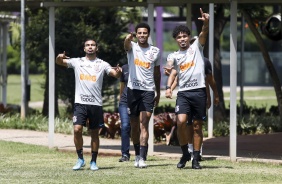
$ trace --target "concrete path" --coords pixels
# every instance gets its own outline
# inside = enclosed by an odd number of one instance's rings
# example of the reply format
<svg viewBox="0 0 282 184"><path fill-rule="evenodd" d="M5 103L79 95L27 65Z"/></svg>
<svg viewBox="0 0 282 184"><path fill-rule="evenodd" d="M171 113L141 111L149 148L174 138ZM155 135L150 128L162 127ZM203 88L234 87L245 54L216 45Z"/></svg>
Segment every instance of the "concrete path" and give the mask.
<svg viewBox="0 0 282 184"><path fill-rule="evenodd" d="M282 137L282 133L272 133L274 134L256 135L237 136L237 161L255 161L282 164L282 147L281 143ZM49 146L48 132L42 132L26 130L0 129L0 140L6 141L19 142L36 145ZM229 137L216 137L218 138L204 139L203 157L207 160L212 159L219 159L230 160L229 153ZM120 156L120 139L114 139L100 138L100 144L99 155ZM179 146L168 146L160 143L154 145L154 156L169 158L175 158L177 159L181 157L181 150ZM54 146L60 151L69 151L75 153L75 149L73 141L73 135L55 134L54 137ZM90 137L84 136L84 153L90 153L90 149L89 145L90 141ZM133 148L131 145L131 154L134 155Z"/></svg>

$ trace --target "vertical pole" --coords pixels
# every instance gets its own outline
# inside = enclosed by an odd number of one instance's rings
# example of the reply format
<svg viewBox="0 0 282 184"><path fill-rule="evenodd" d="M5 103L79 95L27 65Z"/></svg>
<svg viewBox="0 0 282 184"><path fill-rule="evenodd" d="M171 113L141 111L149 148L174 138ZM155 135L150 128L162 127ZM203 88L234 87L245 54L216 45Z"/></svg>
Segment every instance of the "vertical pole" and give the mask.
<svg viewBox="0 0 282 184"><path fill-rule="evenodd" d="M49 148L53 148L54 146L54 113L55 107L54 103L55 85L55 17L54 13L55 13L54 9L56 9L54 7L50 7L49 10L49 121Z"/></svg>
<svg viewBox="0 0 282 184"><path fill-rule="evenodd" d="M150 32L150 36L148 42L149 44L154 45L153 39L154 40L155 38L154 29L155 31L154 20L154 4L150 3L148 5L148 25L149 25L151 30Z"/></svg>
<svg viewBox="0 0 282 184"><path fill-rule="evenodd" d="M187 26L190 30L192 33L192 17L191 13L192 11L192 7L191 3L187 3L186 6L186 24Z"/></svg>
<svg viewBox="0 0 282 184"><path fill-rule="evenodd" d="M240 66L240 119L242 118L243 114L243 109L244 95L243 97L244 91L243 92L244 83L244 63L243 65L244 59L244 25L245 23L243 15L241 18L241 49Z"/></svg>
<svg viewBox="0 0 282 184"><path fill-rule="evenodd" d="M163 7L156 7L157 16L156 19L156 45L160 50L160 55L161 59L160 66L161 70L163 67L163 58L162 60L163 53L163 20L162 16L163 12ZM162 85L162 81L160 81L161 86Z"/></svg>
<svg viewBox="0 0 282 184"><path fill-rule="evenodd" d="M154 152L154 112L153 112L149 122L149 131L148 148L148 155L152 155ZM150 36L153 41L154 39L154 4L150 3L148 5L148 23L151 29L151 31Z"/></svg>
<svg viewBox="0 0 282 184"><path fill-rule="evenodd" d="M3 61L2 68L2 101L5 108L7 104L7 44L8 30L7 25L8 27L8 23L4 23L3 26L3 40L2 57L2 63Z"/></svg>
<svg viewBox="0 0 282 184"><path fill-rule="evenodd" d="M25 0L21 0L21 84L22 92L21 109L21 119L25 119L27 112L26 114L27 108L26 91L26 74L25 57Z"/></svg>
<svg viewBox="0 0 282 184"><path fill-rule="evenodd" d="M237 82L237 0L232 0L231 3L231 11L230 32L230 157L231 161L236 161L236 155L237 149L236 151L237 143L237 120L236 115L237 117L236 100L237 96L236 92Z"/></svg>
<svg viewBox="0 0 282 184"><path fill-rule="evenodd" d="M3 28L2 28L3 26L0 21L0 96L3 101L3 70L4 72L2 57L2 50L3 40L3 36L2 32Z"/></svg>
<svg viewBox="0 0 282 184"><path fill-rule="evenodd" d="M210 3L209 6L210 21L209 22L209 59L211 63L213 73L214 71L214 35L214 3ZM213 105L214 93L211 89L210 92L211 100L212 104L208 111L208 137L211 138L213 137L213 115L214 107Z"/></svg>

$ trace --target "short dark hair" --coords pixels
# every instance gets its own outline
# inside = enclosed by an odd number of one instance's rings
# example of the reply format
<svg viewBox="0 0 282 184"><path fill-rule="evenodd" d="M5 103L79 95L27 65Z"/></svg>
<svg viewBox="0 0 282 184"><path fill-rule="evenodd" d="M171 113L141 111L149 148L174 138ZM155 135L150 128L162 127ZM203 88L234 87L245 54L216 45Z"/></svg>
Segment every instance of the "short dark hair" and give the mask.
<svg viewBox="0 0 282 184"><path fill-rule="evenodd" d="M178 34L182 32L183 33L187 33L188 37L190 34L190 30L187 26L183 25L178 25L180 26L176 26L174 29L172 34L173 38L176 38Z"/></svg>
<svg viewBox="0 0 282 184"><path fill-rule="evenodd" d="M137 30L140 28L145 28L149 31L147 32L150 33L150 26L146 23L140 23L135 27L135 31L137 34Z"/></svg>
<svg viewBox="0 0 282 184"><path fill-rule="evenodd" d="M87 38L84 43L83 45L85 48L85 43L88 41L94 41L96 45L97 48L98 46L97 41L91 38Z"/></svg>

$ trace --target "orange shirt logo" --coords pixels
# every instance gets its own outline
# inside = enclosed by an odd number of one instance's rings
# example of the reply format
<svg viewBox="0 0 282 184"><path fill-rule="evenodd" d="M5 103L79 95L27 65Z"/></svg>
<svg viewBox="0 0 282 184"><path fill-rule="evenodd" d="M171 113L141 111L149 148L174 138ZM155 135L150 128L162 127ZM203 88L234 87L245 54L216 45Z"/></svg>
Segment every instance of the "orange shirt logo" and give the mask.
<svg viewBox="0 0 282 184"><path fill-rule="evenodd" d="M192 62L185 63L181 65L180 66L180 70L183 71L187 70L196 64L192 61Z"/></svg>
<svg viewBox="0 0 282 184"><path fill-rule="evenodd" d="M138 59L135 59L134 61L135 65L143 67L149 69L150 67L150 63L149 62L145 62Z"/></svg>
<svg viewBox="0 0 282 184"><path fill-rule="evenodd" d="M80 74L80 80L84 80L96 82L96 76L95 75L93 76L84 74Z"/></svg>

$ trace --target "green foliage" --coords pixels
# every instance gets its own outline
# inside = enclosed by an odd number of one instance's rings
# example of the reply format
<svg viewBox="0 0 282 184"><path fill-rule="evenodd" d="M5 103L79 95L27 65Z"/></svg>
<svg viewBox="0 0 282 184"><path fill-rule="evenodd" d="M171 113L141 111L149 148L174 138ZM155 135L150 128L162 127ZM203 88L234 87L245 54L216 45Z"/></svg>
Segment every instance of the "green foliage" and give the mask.
<svg viewBox="0 0 282 184"><path fill-rule="evenodd" d="M85 40L90 38L95 40L98 45L98 57L106 61L113 66L126 62L126 55L123 48L124 33L128 32L128 24L133 20L129 20L126 15L130 13L130 16L136 15L138 18L138 12L133 12L130 10L127 14L119 8L116 7L112 8L57 8L55 14L56 18L55 25L55 35L56 55L65 51L67 56L72 57L83 57L85 54L83 49ZM35 61L38 67L42 66L48 69L49 60L48 49L48 33L49 29L48 14L48 10L41 9L35 12L29 12L30 21L27 27L27 48L29 51L29 55L30 60ZM75 85L74 81L74 73L72 69L67 69L57 65L55 70L56 86L56 91L60 99L69 101L72 105L74 101L74 89ZM116 80L111 77L105 76L103 86L103 90L109 88ZM48 75L48 70L44 70L45 75ZM70 111L73 107L69 107Z"/></svg>
<svg viewBox="0 0 282 184"><path fill-rule="evenodd" d="M16 49L10 45L8 46L7 47L7 73L10 74L20 74L21 70L21 61L19 49Z"/></svg>

